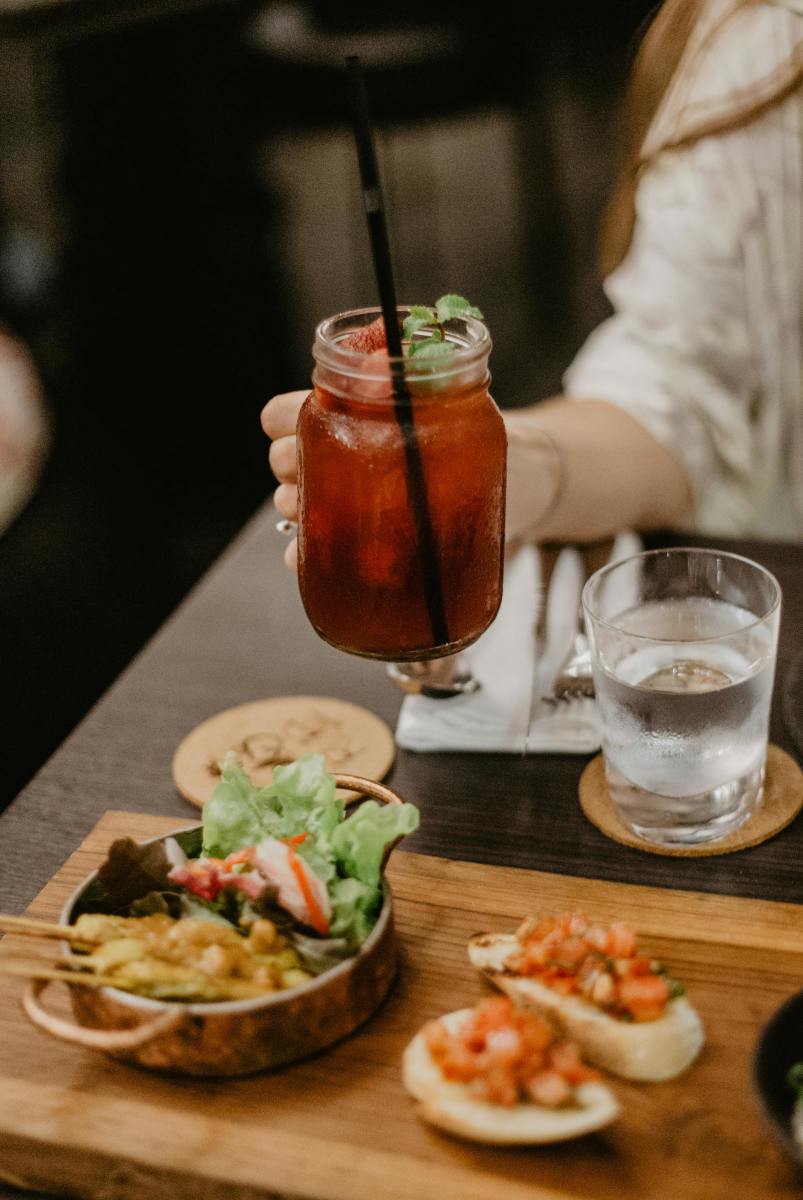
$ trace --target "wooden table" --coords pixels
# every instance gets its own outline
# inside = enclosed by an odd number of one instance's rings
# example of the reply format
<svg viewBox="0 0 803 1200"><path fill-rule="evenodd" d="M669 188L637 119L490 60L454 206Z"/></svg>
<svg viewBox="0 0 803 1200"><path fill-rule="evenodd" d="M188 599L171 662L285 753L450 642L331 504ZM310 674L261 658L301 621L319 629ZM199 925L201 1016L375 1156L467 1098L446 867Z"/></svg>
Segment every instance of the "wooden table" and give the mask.
<svg viewBox="0 0 803 1200"><path fill-rule="evenodd" d="M274 511L267 506L247 527L225 555L0 819L3 868L0 879L0 910L21 911L108 808L185 816L195 811L172 789L171 760L178 742L201 720L232 705L268 696L300 694L331 695L366 706L394 727L402 696L387 679L382 665L341 654L320 641L305 620L294 577L281 567L284 540L274 531ZM410 842L410 849L458 858L626 881L803 903L803 818L773 841L737 855L695 860L668 859L614 845L585 821L577 804L577 781L586 761L584 757L505 754L417 754L401 751L387 781L422 808L422 827ZM762 543L728 543L775 572L785 590L775 696L803 634L803 547ZM773 712L771 739L794 754L777 702Z"/></svg>
<svg viewBox="0 0 803 1200"><path fill-rule="evenodd" d="M0 882L0 910L16 913L24 908L108 808L190 818L194 810L172 789L171 762L176 745L199 721L229 706L266 696L300 694L332 695L364 705L394 725L402 697L387 680L381 665L343 655L323 644L308 626L297 593L296 580L280 565L284 541L274 530L275 513L268 506L256 516L226 554L0 819L3 866ZM803 903L803 818L765 845L735 855L696 860L664 858L617 846L586 822L577 805L577 781L587 759L575 756L416 754L400 751L388 781L422 810L421 830L409 841L409 849L449 857L644 884ZM729 542L728 546L761 562L777 575L785 592L776 693L800 643L803 626L803 546ZM795 754L775 703L771 739ZM20 1195L0 1188L0 1197Z"/></svg>

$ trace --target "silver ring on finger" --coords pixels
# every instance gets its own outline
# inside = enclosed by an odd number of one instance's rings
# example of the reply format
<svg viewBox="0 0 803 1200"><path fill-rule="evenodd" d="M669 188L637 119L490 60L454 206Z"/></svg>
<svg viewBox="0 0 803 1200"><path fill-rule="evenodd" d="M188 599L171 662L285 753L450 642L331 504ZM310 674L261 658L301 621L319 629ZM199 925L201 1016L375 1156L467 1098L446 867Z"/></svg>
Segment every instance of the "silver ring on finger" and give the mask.
<svg viewBox="0 0 803 1200"><path fill-rule="evenodd" d="M297 529L296 522L286 518L285 518L278 521L275 527L277 532L278 532L285 536L290 536L296 533Z"/></svg>

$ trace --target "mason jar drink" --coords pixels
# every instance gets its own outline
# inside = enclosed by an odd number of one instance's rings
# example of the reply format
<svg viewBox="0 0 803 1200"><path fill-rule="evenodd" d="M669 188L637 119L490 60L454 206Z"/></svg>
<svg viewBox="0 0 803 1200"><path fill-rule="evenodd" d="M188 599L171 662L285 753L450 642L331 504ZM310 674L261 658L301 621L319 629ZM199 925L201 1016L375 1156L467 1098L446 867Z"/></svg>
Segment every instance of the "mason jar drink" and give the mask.
<svg viewBox="0 0 803 1200"><path fill-rule="evenodd" d="M469 316L449 320L442 331L447 351L432 345L426 353L391 361L386 350L357 349L359 334L378 319L378 309L362 309L328 318L317 327L314 346L313 390L302 407L297 428L299 500L299 586L307 616L320 637L338 648L362 656L398 662L452 655L477 639L493 620L501 601L504 529L506 438L502 418L488 391L491 339L483 322Z"/></svg>

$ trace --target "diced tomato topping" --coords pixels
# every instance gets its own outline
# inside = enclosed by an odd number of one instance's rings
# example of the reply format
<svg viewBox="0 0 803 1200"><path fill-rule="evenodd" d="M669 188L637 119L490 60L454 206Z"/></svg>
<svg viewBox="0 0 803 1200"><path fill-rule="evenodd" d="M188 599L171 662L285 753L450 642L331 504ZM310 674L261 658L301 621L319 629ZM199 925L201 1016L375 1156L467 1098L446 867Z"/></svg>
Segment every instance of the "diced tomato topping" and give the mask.
<svg viewBox="0 0 803 1200"><path fill-rule="evenodd" d="M569 935L561 945L555 948L553 960L557 966L575 972L588 955L589 949L582 937Z"/></svg>
<svg viewBox="0 0 803 1200"><path fill-rule="evenodd" d="M502 1063L493 1063L488 1068L477 1090L490 1103L511 1107L516 1104L519 1097L519 1090L515 1074Z"/></svg>
<svg viewBox="0 0 803 1200"><path fill-rule="evenodd" d="M609 928L605 950L610 956L616 958L624 958L631 957L635 954L636 946L635 932L629 927L620 923L615 923Z"/></svg>
<svg viewBox="0 0 803 1200"><path fill-rule="evenodd" d="M652 960L642 956L633 957L629 962L627 975L631 977L636 976L644 976L653 974Z"/></svg>
<svg viewBox="0 0 803 1200"><path fill-rule="evenodd" d="M582 1062L578 1049L573 1043L561 1042L550 1047L549 1054L550 1065L562 1075L570 1083L578 1083L600 1079L599 1073Z"/></svg>
<svg viewBox="0 0 803 1200"><path fill-rule="evenodd" d="M458 1044L450 1047L441 1064L441 1068L446 1078L459 1082L468 1082L477 1077L477 1056L466 1047Z"/></svg>
<svg viewBox="0 0 803 1200"><path fill-rule="evenodd" d="M422 1031L427 1047L433 1057L445 1055L449 1047L452 1036L442 1022L438 1020L432 1020L425 1025Z"/></svg>
<svg viewBox="0 0 803 1200"><path fill-rule="evenodd" d="M524 953L524 957L527 963L533 967L538 968L546 965L550 956L550 948L545 941L532 941L527 943Z"/></svg>
<svg viewBox="0 0 803 1200"><path fill-rule="evenodd" d="M508 956L505 964L508 969L522 975L535 977L561 995L579 994L612 1015L647 1021L661 1015L671 994L658 964L638 953L635 933L629 925L619 922L607 928L592 923L584 913L565 913L555 917L525 918L516 934L519 948ZM628 991L623 984L643 980L648 981L646 988Z"/></svg>
<svg viewBox="0 0 803 1200"><path fill-rule="evenodd" d="M533 1099L537 1103L552 1107L572 1101L574 1087L579 1083L599 1076L583 1064L575 1047L567 1043L555 1042L547 1024L536 1015L518 1010L507 997L492 997L480 1003L460 1030L451 1033L443 1022L435 1021L425 1027L424 1036L431 1056L447 1079L469 1085L473 1094L491 1103L509 1107L521 1100Z"/></svg>
<svg viewBox="0 0 803 1200"><path fill-rule="evenodd" d="M532 1022L528 1021L517 1028L522 1040L523 1053L529 1058L534 1058L543 1053L552 1041L552 1032L544 1021Z"/></svg>
<svg viewBox="0 0 803 1200"><path fill-rule="evenodd" d="M556 1107L567 1102L571 1098L572 1088L570 1082L556 1069L548 1069L537 1074L528 1082L527 1089L531 1097L536 1103L546 1107Z"/></svg>
<svg viewBox="0 0 803 1200"><path fill-rule="evenodd" d="M594 925L588 931L585 936L585 940L590 947L604 953L607 939L607 931L603 926Z"/></svg>
<svg viewBox="0 0 803 1200"><path fill-rule="evenodd" d="M636 1021L644 1021L656 1019L662 1015L670 994L669 987L665 979L661 976L644 974L623 979L620 985L620 997L622 1005Z"/></svg>
<svg viewBox="0 0 803 1200"><path fill-rule="evenodd" d="M578 988L577 976L565 975L556 972L547 974L545 980L549 986L560 995L569 996L576 992Z"/></svg>
<svg viewBox="0 0 803 1200"><path fill-rule="evenodd" d="M481 1002L475 1010L474 1026L477 1030L486 1032L492 1029L503 1027L511 1012L511 1001L505 996L492 996Z"/></svg>
<svg viewBox="0 0 803 1200"><path fill-rule="evenodd" d="M566 932L571 935L584 936L588 931L590 924L588 917L584 914L580 913L577 913L568 915L568 925Z"/></svg>

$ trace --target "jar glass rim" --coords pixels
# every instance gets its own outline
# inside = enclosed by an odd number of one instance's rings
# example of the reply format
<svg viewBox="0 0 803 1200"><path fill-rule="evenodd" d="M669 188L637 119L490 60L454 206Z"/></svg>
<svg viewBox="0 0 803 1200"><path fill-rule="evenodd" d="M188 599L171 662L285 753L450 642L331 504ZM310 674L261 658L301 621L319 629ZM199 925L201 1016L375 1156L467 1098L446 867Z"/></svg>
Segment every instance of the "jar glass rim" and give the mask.
<svg viewBox="0 0 803 1200"><path fill-rule="evenodd" d="M782 593L777 578L766 568L745 556L728 551L705 547L679 546L639 552L604 566L588 579L582 590L582 606L586 615L595 625L626 636L635 640L653 644L678 644L710 643L725 640L739 634L743 634L765 623L775 615L780 607ZM730 562L739 563L751 568L769 584L772 590L772 598L766 609L746 625L740 626L718 635L683 638L664 638L628 631L615 619L603 618L593 607L592 594L598 590L600 584L617 569L648 559L679 557L683 555L723 559Z"/></svg>
<svg viewBox="0 0 803 1200"><path fill-rule="evenodd" d="M483 321L472 317L455 318L447 323L448 342L455 348L440 356L414 357L404 356L389 356L373 360L376 364L374 370L371 355L343 344L346 337L357 329L365 327L382 315L378 307L367 307L345 311L328 317L317 324L312 352L315 362L350 378L388 380L388 364L403 364L405 380L413 382L447 380L456 374L481 363L488 358L492 348L491 335ZM411 305L397 305L397 312L402 319L409 313Z"/></svg>

